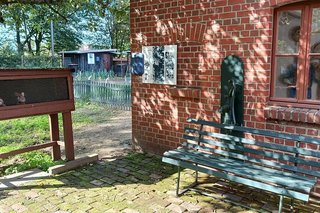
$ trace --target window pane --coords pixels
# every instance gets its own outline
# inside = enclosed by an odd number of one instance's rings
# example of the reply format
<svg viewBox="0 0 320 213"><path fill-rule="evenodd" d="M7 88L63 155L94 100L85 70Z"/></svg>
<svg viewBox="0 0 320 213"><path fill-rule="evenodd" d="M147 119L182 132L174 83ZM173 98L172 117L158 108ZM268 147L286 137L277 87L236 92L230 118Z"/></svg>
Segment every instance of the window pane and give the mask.
<svg viewBox="0 0 320 213"><path fill-rule="evenodd" d="M279 13L278 23L277 42L277 52L278 54L291 53L298 53L299 49L300 26L301 26L301 11L299 10L294 10L290 11L283 11Z"/></svg>
<svg viewBox="0 0 320 213"><path fill-rule="evenodd" d="M297 66L297 57L277 57L276 60L276 69L275 90L275 95L276 97L289 98L296 98L296 86Z"/></svg>
<svg viewBox="0 0 320 213"><path fill-rule="evenodd" d="M308 85L307 94L307 99L316 100L320 100L320 57L312 57L310 63L310 69Z"/></svg>
<svg viewBox="0 0 320 213"><path fill-rule="evenodd" d="M320 8L315 8L314 10L313 8L312 24L311 41L311 52L314 53L320 53Z"/></svg>

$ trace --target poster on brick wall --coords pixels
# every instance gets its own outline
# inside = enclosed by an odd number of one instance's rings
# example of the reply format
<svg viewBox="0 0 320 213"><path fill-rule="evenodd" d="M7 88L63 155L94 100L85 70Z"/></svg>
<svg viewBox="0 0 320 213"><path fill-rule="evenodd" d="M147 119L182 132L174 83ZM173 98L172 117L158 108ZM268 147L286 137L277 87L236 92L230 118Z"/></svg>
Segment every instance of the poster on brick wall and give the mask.
<svg viewBox="0 0 320 213"><path fill-rule="evenodd" d="M95 59L94 61L95 57L94 53L89 53L87 54L88 58L87 56L88 64L95 64Z"/></svg>
<svg viewBox="0 0 320 213"><path fill-rule="evenodd" d="M165 84L176 85L177 79L177 45L166 45L162 46L146 46L142 47L142 52L144 56L144 66L143 83L148 83Z"/></svg>

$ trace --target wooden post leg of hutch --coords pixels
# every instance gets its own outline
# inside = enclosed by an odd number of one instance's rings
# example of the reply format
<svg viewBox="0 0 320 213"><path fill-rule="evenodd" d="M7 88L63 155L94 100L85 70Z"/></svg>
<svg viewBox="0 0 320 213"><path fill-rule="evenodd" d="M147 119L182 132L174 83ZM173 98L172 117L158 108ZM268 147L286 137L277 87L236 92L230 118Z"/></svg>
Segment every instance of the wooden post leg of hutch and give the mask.
<svg viewBox="0 0 320 213"><path fill-rule="evenodd" d="M59 141L60 139L59 132L58 115L59 114L51 114L49 115L50 125L50 135L51 141ZM53 146L52 155L53 160L60 160L61 158L61 152L60 147L57 142L57 144Z"/></svg>
<svg viewBox="0 0 320 213"><path fill-rule="evenodd" d="M72 123L71 112L64 112L66 113L62 113L63 118L63 122L64 136L65 148L66 160L69 161L74 160L75 156L74 151L74 145L73 136Z"/></svg>

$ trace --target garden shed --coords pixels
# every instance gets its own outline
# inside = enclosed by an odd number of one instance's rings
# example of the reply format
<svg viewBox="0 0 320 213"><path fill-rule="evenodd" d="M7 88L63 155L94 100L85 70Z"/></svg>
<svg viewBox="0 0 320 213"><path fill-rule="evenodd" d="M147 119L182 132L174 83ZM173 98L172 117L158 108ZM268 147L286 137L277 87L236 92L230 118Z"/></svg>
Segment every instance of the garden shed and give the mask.
<svg viewBox="0 0 320 213"><path fill-rule="evenodd" d="M221 85L223 72L221 68L227 56L234 56L242 60L244 68L243 83L244 94L243 99L243 125L251 128L272 130L309 136L319 136L320 132L320 83L320 3L316 0L301 1L297 0L227 0L201 1L183 0L161 1L145 0L141 1L133 0L131 4L131 54L144 53L144 76L135 75L132 79L132 107L133 141L135 148L160 154L167 150L177 147L182 140L183 128L188 125L186 121L188 117L220 122L221 116L219 110L223 97L221 93L225 85ZM320 182L313 191L314 195L320 197ZM271 143L291 144L283 140L272 141L266 138ZM316 144L312 149L320 149Z"/></svg>
<svg viewBox="0 0 320 213"><path fill-rule="evenodd" d="M66 51L58 52L62 55L63 66L67 68L74 68L77 70L87 71L96 70L109 70L112 68L113 62L113 57L116 55L117 51L116 49L102 49L98 50L80 50Z"/></svg>

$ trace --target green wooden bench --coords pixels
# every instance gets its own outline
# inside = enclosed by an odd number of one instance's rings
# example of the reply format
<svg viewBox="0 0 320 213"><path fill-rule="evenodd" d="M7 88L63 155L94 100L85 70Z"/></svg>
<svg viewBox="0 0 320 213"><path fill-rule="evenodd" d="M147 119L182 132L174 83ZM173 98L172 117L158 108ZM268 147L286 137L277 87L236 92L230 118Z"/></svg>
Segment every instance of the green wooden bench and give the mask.
<svg viewBox="0 0 320 213"><path fill-rule="evenodd" d="M196 171L196 182L191 186L195 186L198 182L198 171L231 181L243 184L263 190L279 194L280 198L279 205L279 212L282 211L284 196L308 202L310 193L320 175L320 139L312 137L283 133L236 126L231 126L202 120L188 119L191 127L199 127L197 128L185 128L185 133L183 137L187 141L181 143L181 146L176 149L165 152L161 161L178 166L179 170L176 193L179 196L190 188L185 189L182 193L179 194L180 168L188 168ZM264 142L265 138L276 140L276 143ZM229 134L231 131L241 136L233 136ZM255 137L242 137L242 135L249 135ZM208 131L208 129L214 130L216 131ZM283 144L290 144L290 146ZM310 149L312 147L317 149Z"/></svg>

